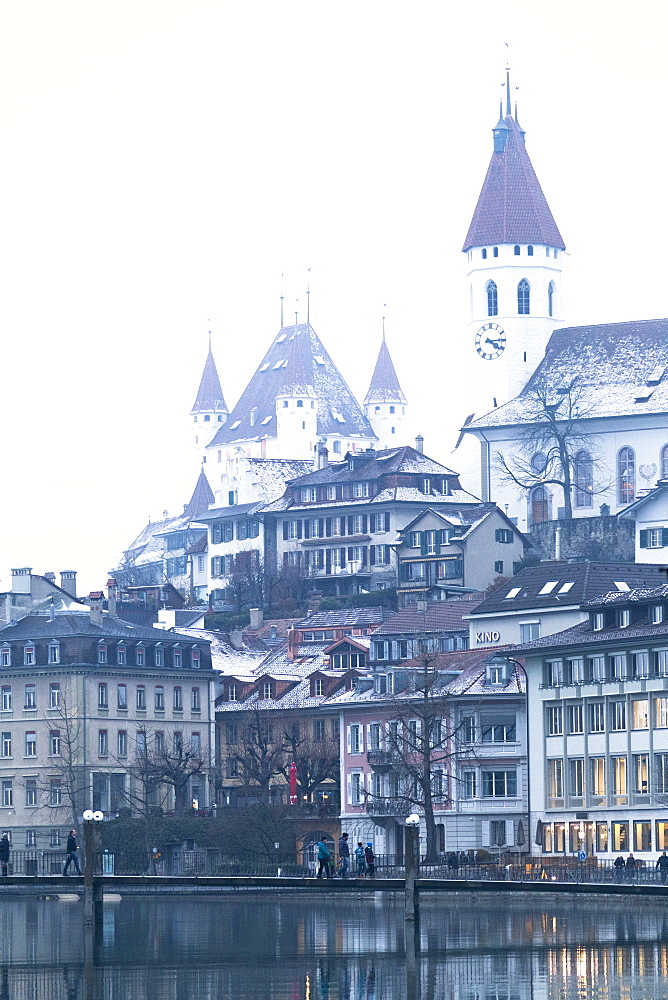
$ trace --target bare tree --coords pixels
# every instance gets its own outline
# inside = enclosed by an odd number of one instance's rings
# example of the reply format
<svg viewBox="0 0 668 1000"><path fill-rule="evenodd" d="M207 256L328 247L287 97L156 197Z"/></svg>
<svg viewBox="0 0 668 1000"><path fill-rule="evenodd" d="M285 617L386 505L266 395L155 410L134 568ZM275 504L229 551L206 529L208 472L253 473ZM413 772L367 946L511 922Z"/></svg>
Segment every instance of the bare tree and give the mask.
<svg viewBox="0 0 668 1000"><path fill-rule="evenodd" d="M514 455L496 454L497 473L501 482L512 483L527 491L540 486L554 485L563 492L565 518L571 519L573 515L573 497L575 493L577 506L590 506L592 497L609 489L609 480L600 479L599 463L592 437L586 433L582 421L591 409L585 394L586 390L574 379L568 386L556 390L544 385L533 386L522 396L527 406L526 422L519 432L519 453Z"/></svg>
<svg viewBox="0 0 668 1000"><path fill-rule="evenodd" d="M90 773L84 762L84 718L79 713L73 699L59 687L51 692L51 716L44 721L45 733L49 753L48 776L38 779L36 791L42 804L64 818L77 829L89 793Z"/></svg>
<svg viewBox="0 0 668 1000"><path fill-rule="evenodd" d="M290 766L294 761L297 771L297 780L302 801L313 801L313 793L325 782L333 782L337 791L339 786L340 768L339 739L333 735L332 729L326 725L325 719L315 720L323 724L318 730L314 729L314 722L299 713L291 713L282 719L280 736L284 752L280 771L288 784L289 780Z"/></svg>
<svg viewBox="0 0 668 1000"><path fill-rule="evenodd" d="M283 763L284 751L279 734L274 733L274 725L265 712L254 708L240 720L229 721L228 725L236 727L233 739L228 738L227 745L226 764L228 772L233 771L242 781L246 800L252 794L256 795L262 803L268 804L270 800L271 779L280 773Z"/></svg>

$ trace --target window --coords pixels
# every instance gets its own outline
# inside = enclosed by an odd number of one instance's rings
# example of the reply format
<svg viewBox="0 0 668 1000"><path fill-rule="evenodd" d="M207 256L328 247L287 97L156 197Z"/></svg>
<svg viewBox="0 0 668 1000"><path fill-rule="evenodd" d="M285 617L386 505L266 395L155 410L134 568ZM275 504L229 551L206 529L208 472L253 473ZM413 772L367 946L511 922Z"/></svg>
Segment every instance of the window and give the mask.
<svg viewBox="0 0 668 1000"><path fill-rule="evenodd" d="M547 736L563 735L562 707L560 706L547 706Z"/></svg>
<svg viewBox="0 0 668 1000"><path fill-rule="evenodd" d="M592 733L605 732L605 707L603 702L589 703L588 709L589 719L589 731Z"/></svg>
<svg viewBox="0 0 668 1000"><path fill-rule="evenodd" d="M160 667L164 666L164 649L160 646L156 646L154 651L155 665L156 667Z"/></svg>
<svg viewBox="0 0 668 1000"><path fill-rule="evenodd" d="M635 454L632 448L628 447L624 447L618 452L617 463L617 498L619 504L627 504L632 502L635 497Z"/></svg>
<svg viewBox="0 0 668 1000"><path fill-rule="evenodd" d="M61 704L61 688L59 683L51 683L49 687L49 709L58 709Z"/></svg>
<svg viewBox="0 0 668 1000"><path fill-rule="evenodd" d="M11 647L4 645L0 650L0 665L4 667L11 666Z"/></svg>
<svg viewBox="0 0 668 1000"><path fill-rule="evenodd" d="M25 757L37 757L37 743L36 732L32 731L27 731L25 734L25 748L24 753Z"/></svg>
<svg viewBox="0 0 668 1000"><path fill-rule="evenodd" d="M173 648L173 666L176 668L180 668L182 665L182 650L178 647Z"/></svg>
<svg viewBox="0 0 668 1000"><path fill-rule="evenodd" d="M641 651L633 654L633 674L636 679L644 679L649 677L649 651Z"/></svg>
<svg viewBox="0 0 668 1000"><path fill-rule="evenodd" d="M165 740L164 733L160 731L156 731L154 738L154 749L156 754L163 754L165 750Z"/></svg>
<svg viewBox="0 0 668 1000"><path fill-rule="evenodd" d="M584 680L584 659L581 657L573 657L568 660L568 670L569 682L574 685L582 684Z"/></svg>
<svg viewBox="0 0 668 1000"><path fill-rule="evenodd" d="M118 710L127 710L127 688L126 684L118 684L117 689L117 706Z"/></svg>
<svg viewBox="0 0 668 1000"><path fill-rule="evenodd" d="M262 689L262 695L263 699L268 700L272 699L273 693L273 685L271 681L264 681Z"/></svg>
<svg viewBox="0 0 668 1000"><path fill-rule="evenodd" d="M108 754L108 734L107 730L98 730L98 756L102 757L106 757Z"/></svg>
<svg viewBox="0 0 668 1000"><path fill-rule="evenodd" d="M179 712L183 711L182 688L179 686L175 686L173 690L173 711Z"/></svg>
<svg viewBox="0 0 668 1000"><path fill-rule="evenodd" d="M238 692L237 685L231 682L228 687L228 701L238 701Z"/></svg>
<svg viewBox="0 0 668 1000"><path fill-rule="evenodd" d="M36 684L26 684L24 690L24 709L36 709Z"/></svg>
<svg viewBox="0 0 668 1000"><path fill-rule="evenodd" d="M555 286L553 282L550 282L548 286L548 314L551 318L554 314L554 308Z"/></svg>
<svg viewBox="0 0 668 1000"><path fill-rule="evenodd" d="M625 796L627 793L627 764L626 757L622 756L615 756L612 758L613 772L613 794Z"/></svg>
<svg viewBox="0 0 668 1000"><path fill-rule="evenodd" d="M528 256L533 256L534 250L533 246L531 245L530 244L527 248L527 252Z"/></svg>
<svg viewBox="0 0 668 1000"><path fill-rule="evenodd" d="M107 646L103 643L98 643L98 655L97 660L99 664L107 664Z"/></svg>
<svg viewBox="0 0 668 1000"><path fill-rule="evenodd" d="M530 518L532 524L542 523L549 520L549 497L545 486L538 486L531 491L530 504Z"/></svg>
<svg viewBox="0 0 668 1000"><path fill-rule="evenodd" d="M119 730L117 736L117 757L126 757L128 748L127 732L123 730Z"/></svg>
<svg viewBox="0 0 668 1000"><path fill-rule="evenodd" d="M108 687L106 682L100 682L98 685L98 708L103 709L108 709Z"/></svg>
<svg viewBox="0 0 668 1000"><path fill-rule="evenodd" d="M471 715L469 716L464 716L461 721L461 735L462 741L466 744L474 744L476 740L476 730L475 717Z"/></svg>
<svg viewBox="0 0 668 1000"><path fill-rule="evenodd" d="M314 740L318 742L325 740L325 719L315 719L314 722Z"/></svg>
<svg viewBox="0 0 668 1000"><path fill-rule="evenodd" d="M513 531L510 529L495 529L495 540L496 542L508 544L513 542Z"/></svg>
<svg viewBox="0 0 668 1000"><path fill-rule="evenodd" d="M183 748L183 733L179 731L175 731L173 735L173 748L175 753L181 755Z"/></svg>
<svg viewBox="0 0 668 1000"><path fill-rule="evenodd" d="M570 787L569 789L571 797L575 797L580 798L584 796L584 758L574 758L569 760L569 779Z"/></svg>
<svg viewBox="0 0 668 1000"><path fill-rule="evenodd" d="M620 628L624 628L630 626L630 609L621 609L618 614L618 624Z"/></svg>
<svg viewBox="0 0 668 1000"><path fill-rule="evenodd" d="M363 776L358 772L351 773L351 804L358 805L363 801Z"/></svg>
<svg viewBox="0 0 668 1000"><path fill-rule="evenodd" d="M522 279L519 283L517 289L518 313L520 315L530 315L530 286L526 279Z"/></svg>
<svg viewBox="0 0 668 1000"><path fill-rule="evenodd" d="M515 245L514 248L514 255L519 256L520 254L520 247L519 245Z"/></svg>
<svg viewBox="0 0 668 1000"><path fill-rule="evenodd" d="M582 703L578 703L576 704L571 704L567 706L568 729L569 734L580 734L584 732L583 709Z"/></svg>
<svg viewBox="0 0 668 1000"><path fill-rule="evenodd" d="M12 737L11 732L2 732L0 745L2 757L12 757Z"/></svg>
<svg viewBox="0 0 668 1000"><path fill-rule="evenodd" d="M590 757L591 777L591 791L592 795L601 797L606 795L606 773L605 764L606 762L604 757Z"/></svg>
<svg viewBox="0 0 668 1000"><path fill-rule="evenodd" d="M38 806L38 795L37 778L26 778L25 781L26 801L25 802L26 806Z"/></svg>
<svg viewBox="0 0 668 1000"><path fill-rule="evenodd" d="M13 787L12 780L2 780L2 807L11 807L13 804Z"/></svg>
<svg viewBox="0 0 668 1000"><path fill-rule="evenodd" d="M201 734L198 732L193 732L190 739L191 753L200 758L202 750L201 743Z"/></svg>
<svg viewBox="0 0 668 1000"><path fill-rule="evenodd" d="M379 723L372 723L369 727L369 750L379 750L381 742L381 727Z"/></svg>
<svg viewBox="0 0 668 1000"><path fill-rule="evenodd" d="M368 482L353 483L353 497L358 498L368 497L369 493L369 486Z"/></svg>
<svg viewBox="0 0 668 1000"><path fill-rule="evenodd" d="M646 729L649 727L648 716L648 699L636 699L631 702L632 708L632 729L636 730L641 729Z"/></svg>
<svg viewBox="0 0 668 1000"><path fill-rule="evenodd" d="M636 794L649 794L649 756L647 753L633 754L633 772L634 790Z"/></svg>
<svg viewBox="0 0 668 1000"><path fill-rule="evenodd" d="M500 561L495 561L494 566L494 572L499 575L502 575L504 570L504 565L503 561L499 560Z"/></svg>
<svg viewBox="0 0 668 1000"><path fill-rule="evenodd" d="M201 712L201 706L200 687L193 687L191 690L191 712Z"/></svg>
<svg viewBox="0 0 668 1000"><path fill-rule="evenodd" d="M488 723L481 719L482 743L497 743L516 742L516 726L514 716L512 719Z"/></svg>
<svg viewBox="0 0 668 1000"><path fill-rule="evenodd" d="M49 756L61 756L61 735L59 730L51 730L49 736Z"/></svg>
<svg viewBox="0 0 668 1000"><path fill-rule="evenodd" d="M126 665L126 647L122 644L117 645L117 664L122 665Z"/></svg>
<svg viewBox="0 0 668 1000"><path fill-rule="evenodd" d="M51 664L58 664L60 661L60 648L59 644L54 642L49 644L48 651L48 662Z"/></svg>
<svg viewBox="0 0 668 1000"><path fill-rule="evenodd" d="M498 257L499 254L498 247L495 246L493 249L493 255L494 257Z"/></svg>
<svg viewBox="0 0 668 1000"><path fill-rule="evenodd" d="M136 709L139 711L146 711L146 691L144 685L138 685L136 691Z"/></svg>
<svg viewBox="0 0 668 1000"><path fill-rule="evenodd" d="M475 770L464 770L462 775L463 799L472 799L476 797L477 791L477 776Z"/></svg>
<svg viewBox="0 0 668 1000"><path fill-rule="evenodd" d="M235 722L228 722L225 727L226 739L227 745L236 745L238 742L238 724Z"/></svg>
<svg viewBox="0 0 668 1000"><path fill-rule="evenodd" d="M605 624L605 617L603 613L595 613L593 616L593 631L599 631L603 629Z"/></svg>
<svg viewBox="0 0 668 1000"><path fill-rule="evenodd" d="M24 647L24 665L35 665L35 649L34 645L28 645Z"/></svg>
<svg viewBox="0 0 668 1000"><path fill-rule="evenodd" d="M145 649L142 645L137 645L135 653L137 666L145 666Z"/></svg>
<svg viewBox="0 0 668 1000"><path fill-rule="evenodd" d="M8 685L4 685L2 688L2 711L7 712L12 711L12 688Z"/></svg>
<svg viewBox="0 0 668 1000"><path fill-rule="evenodd" d="M486 286L487 304L487 312L488 316L494 316L498 315L498 294L496 282L489 280Z"/></svg>
<svg viewBox="0 0 668 1000"><path fill-rule="evenodd" d="M50 780L49 799L50 806L58 806L62 805L62 782L60 778L51 778Z"/></svg>
<svg viewBox="0 0 668 1000"><path fill-rule="evenodd" d="M482 793L484 797L504 797L515 796L517 793L517 779L515 770L492 770L492 771L482 771Z"/></svg>
<svg viewBox="0 0 668 1000"><path fill-rule="evenodd" d="M650 610L650 624L658 624L663 622L664 616L664 610L662 605L653 605Z"/></svg>
<svg viewBox="0 0 668 1000"><path fill-rule="evenodd" d="M563 762L561 758L548 760L548 794L551 799L561 799L563 796Z"/></svg>
<svg viewBox="0 0 668 1000"><path fill-rule="evenodd" d="M323 684L323 679L318 677L319 678L314 678L313 685L313 697L319 697L323 696L324 685Z"/></svg>
<svg viewBox="0 0 668 1000"><path fill-rule="evenodd" d="M560 660L547 661L547 675L548 683L552 686L561 686L563 682L563 661Z"/></svg>
<svg viewBox="0 0 668 1000"><path fill-rule="evenodd" d="M363 748L362 745L362 739L361 726L357 724L349 726L349 753L354 754L361 753Z"/></svg>
<svg viewBox="0 0 668 1000"><path fill-rule="evenodd" d="M481 252L482 259L486 259L487 257L487 249L485 248L483 248Z"/></svg>
<svg viewBox="0 0 668 1000"><path fill-rule="evenodd" d="M615 700L610 703L610 727L612 731L622 731L626 729L626 702L622 700Z"/></svg>
<svg viewBox="0 0 668 1000"><path fill-rule="evenodd" d="M155 711L158 712L158 711L163 712L165 707L164 700L164 688L161 686L157 686L155 689L154 704Z"/></svg>
<svg viewBox="0 0 668 1000"><path fill-rule="evenodd" d="M588 508L593 506L593 463L590 455L586 450L581 450L576 453L574 465L575 505L580 508Z"/></svg>

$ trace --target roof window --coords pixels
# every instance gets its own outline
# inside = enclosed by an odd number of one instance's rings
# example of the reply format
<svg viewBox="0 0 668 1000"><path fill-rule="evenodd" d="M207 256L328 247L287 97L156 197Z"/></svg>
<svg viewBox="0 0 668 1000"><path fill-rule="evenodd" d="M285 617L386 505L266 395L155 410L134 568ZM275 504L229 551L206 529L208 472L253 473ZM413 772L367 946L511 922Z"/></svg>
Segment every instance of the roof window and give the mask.
<svg viewBox="0 0 668 1000"><path fill-rule="evenodd" d="M269 363L264 363L258 370L259 373L264 372L269 368Z"/></svg>
<svg viewBox="0 0 668 1000"><path fill-rule="evenodd" d="M282 334L277 337L276 341L277 345L279 343L283 343L286 339L287 334Z"/></svg>
<svg viewBox="0 0 668 1000"><path fill-rule="evenodd" d="M567 593L571 590L574 585L574 581L570 581L563 584L560 588L558 592L559 594L563 594Z"/></svg>
<svg viewBox="0 0 668 1000"><path fill-rule="evenodd" d="M235 420L230 426L231 430L235 429L240 426L241 421L239 420Z"/></svg>
<svg viewBox="0 0 668 1000"><path fill-rule="evenodd" d="M614 581L616 587L618 591L625 592L629 592L631 588L627 582L623 581Z"/></svg>
<svg viewBox="0 0 668 1000"><path fill-rule="evenodd" d="M538 592L538 596L541 596L550 594L558 584L558 581L550 581L545 583L541 590Z"/></svg>
<svg viewBox="0 0 668 1000"><path fill-rule="evenodd" d="M270 416L265 417L261 422L262 425L267 425L272 419L272 415L268 415Z"/></svg>
<svg viewBox="0 0 668 1000"><path fill-rule="evenodd" d="M317 364L323 366L325 365L325 361L323 357L320 355L314 355L314 359Z"/></svg>
<svg viewBox="0 0 668 1000"><path fill-rule="evenodd" d="M505 599L512 599L516 597L521 592L521 588L517 587L511 589L505 597Z"/></svg>

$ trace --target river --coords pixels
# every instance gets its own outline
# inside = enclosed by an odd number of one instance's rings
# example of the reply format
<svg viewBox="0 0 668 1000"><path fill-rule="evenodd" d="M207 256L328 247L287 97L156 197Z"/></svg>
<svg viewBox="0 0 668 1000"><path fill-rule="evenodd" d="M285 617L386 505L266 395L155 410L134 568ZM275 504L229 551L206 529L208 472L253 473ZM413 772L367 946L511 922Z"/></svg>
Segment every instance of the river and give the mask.
<svg viewBox="0 0 668 1000"><path fill-rule="evenodd" d="M366 898L236 894L219 900L208 897L128 898L105 906L104 924L93 959L84 952L82 903L6 896L0 900L0 1000L279 1000L551 1000L668 1000L668 905L664 901L609 898L544 899L462 894L423 898L418 932L409 931L406 952L402 900L384 894ZM410 941L420 941L414 960Z"/></svg>

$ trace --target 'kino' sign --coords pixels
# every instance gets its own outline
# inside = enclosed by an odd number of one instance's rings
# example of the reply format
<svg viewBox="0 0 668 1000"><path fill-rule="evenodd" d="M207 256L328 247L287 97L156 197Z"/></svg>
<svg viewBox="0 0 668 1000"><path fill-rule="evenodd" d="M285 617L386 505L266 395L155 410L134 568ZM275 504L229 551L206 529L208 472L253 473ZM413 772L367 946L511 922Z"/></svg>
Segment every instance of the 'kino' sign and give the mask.
<svg viewBox="0 0 668 1000"><path fill-rule="evenodd" d="M492 631L484 632L476 632L476 643L483 643L498 642L500 639L500 631Z"/></svg>

